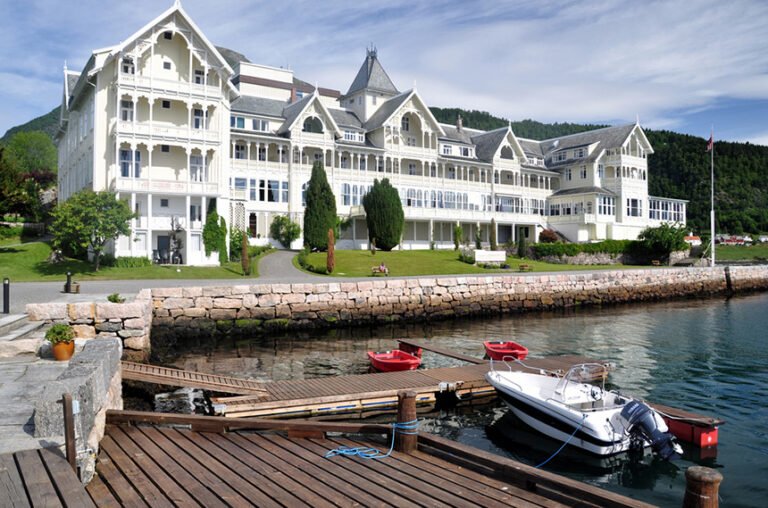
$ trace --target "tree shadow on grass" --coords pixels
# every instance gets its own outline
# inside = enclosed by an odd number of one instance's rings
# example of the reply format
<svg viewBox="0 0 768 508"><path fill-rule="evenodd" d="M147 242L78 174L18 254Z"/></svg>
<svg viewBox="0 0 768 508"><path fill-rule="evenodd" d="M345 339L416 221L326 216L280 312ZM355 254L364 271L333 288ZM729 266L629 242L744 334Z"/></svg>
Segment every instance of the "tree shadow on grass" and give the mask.
<svg viewBox="0 0 768 508"><path fill-rule="evenodd" d="M49 276L60 275L65 278L67 273L68 272L72 273L73 277L80 275L94 275L92 264L78 260L67 260L59 263L50 263L47 261L41 261L34 264L33 267L34 272L42 276Z"/></svg>
<svg viewBox="0 0 768 508"><path fill-rule="evenodd" d="M22 252L20 249L13 247L0 247L0 254L14 254Z"/></svg>

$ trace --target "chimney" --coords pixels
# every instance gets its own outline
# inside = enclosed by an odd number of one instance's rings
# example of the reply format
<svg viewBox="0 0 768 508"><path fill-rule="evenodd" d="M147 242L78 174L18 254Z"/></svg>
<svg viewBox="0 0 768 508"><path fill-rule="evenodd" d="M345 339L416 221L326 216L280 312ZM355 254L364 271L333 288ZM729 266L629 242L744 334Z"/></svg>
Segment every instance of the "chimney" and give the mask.
<svg viewBox="0 0 768 508"><path fill-rule="evenodd" d="M461 115L459 114L457 118L456 126L458 132L462 132L463 124Z"/></svg>
<svg viewBox="0 0 768 508"><path fill-rule="evenodd" d="M291 89L290 102L291 104L295 102L296 100L296 87L292 85Z"/></svg>

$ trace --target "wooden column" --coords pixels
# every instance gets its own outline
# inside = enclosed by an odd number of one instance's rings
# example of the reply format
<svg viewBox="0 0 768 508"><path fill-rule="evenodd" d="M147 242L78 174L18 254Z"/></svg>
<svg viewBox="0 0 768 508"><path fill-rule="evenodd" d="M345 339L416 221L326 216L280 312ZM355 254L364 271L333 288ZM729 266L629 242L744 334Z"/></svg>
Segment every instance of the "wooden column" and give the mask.
<svg viewBox="0 0 768 508"><path fill-rule="evenodd" d="M411 390L398 391L398 405L397 422L402 424L416 420L416 393ZM398 431L395 438L395 450L402 453L411 454L417 450L417 434L408 434Z"/></svg>
<svg viewBox="0 0 768 508"><path fill-rule="evenodd" d="M723 478L722 474L713 469L701 466L692 466L687 469L685 474L686 478L686 489L683 504L683 508L717 508L719 504L718 496L719 486Z"/></svg>
<svg viewBox="0 0 768 508"><path fill-rule="evenodd" d="M76 457L76 448L74 422L73 401L71 394L65 393L63 397L64 431L66 455L67 460L74 471L77 472Z"/></svg>

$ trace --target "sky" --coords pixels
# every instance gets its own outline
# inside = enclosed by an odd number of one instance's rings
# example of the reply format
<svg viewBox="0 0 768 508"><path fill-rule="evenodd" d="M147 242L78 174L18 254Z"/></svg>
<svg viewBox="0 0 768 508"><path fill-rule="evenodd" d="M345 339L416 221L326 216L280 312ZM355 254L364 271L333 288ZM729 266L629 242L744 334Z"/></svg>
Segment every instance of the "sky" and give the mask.
<svg viewBox="0 0 768 508"><path fill-rule="evenodd" d="M364 59L367 46L375 45L380 61L400 91L415 87L430 106L484 110L506 119L605 124L639 123L651 129L667 129L707 138L714 127L715 139L768 144L768 2L744 0L573 0L391 0L294 0L183 0L183 7L212 43L239 51L255 63L292 69L301 80L346 92ZM173 4L172 0L78 0L0 0L0 133L51 110L61 102L63 66L80 71L93 50L118 44Z"/></svg>

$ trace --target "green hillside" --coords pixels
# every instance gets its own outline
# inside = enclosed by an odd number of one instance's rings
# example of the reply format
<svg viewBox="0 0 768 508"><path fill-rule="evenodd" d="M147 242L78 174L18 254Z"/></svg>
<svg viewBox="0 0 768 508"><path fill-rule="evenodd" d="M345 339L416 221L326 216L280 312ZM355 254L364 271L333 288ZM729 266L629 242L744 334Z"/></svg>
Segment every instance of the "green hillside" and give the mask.
<svg viewBox="0 0 768 508"><path fill-rule="evenodd" d="M768 231L768 147L746 143L719 142L715 142L715 204L718 233L751 233ZM646 133L655 151L649 158L649 195L689 200L687 217L690 228L698 232L709 232L710 188L710 154L705 152L707 142L704 138L667 131L657 131L646 129ZM516 136L540 140L571 134L605 126L563 123L545 124L531 120L510 123ZM485 130L494 129L508 125L508 121L485 112L464 110L453 108L430 108L438 121L451 124L455 123L457 115L462 114L463 126Z"/></svg>
<svg viewBox="0 0 768 508"><path fill-rule="evenodd" d="M24 124L13 127L9 129L0 140L0 143L6 143L16 132L37 131L42 131L52 138L55 134L58 128L60 109L59 105L47 114L40 116Z"/></svg>

